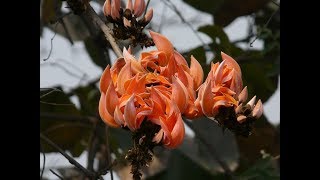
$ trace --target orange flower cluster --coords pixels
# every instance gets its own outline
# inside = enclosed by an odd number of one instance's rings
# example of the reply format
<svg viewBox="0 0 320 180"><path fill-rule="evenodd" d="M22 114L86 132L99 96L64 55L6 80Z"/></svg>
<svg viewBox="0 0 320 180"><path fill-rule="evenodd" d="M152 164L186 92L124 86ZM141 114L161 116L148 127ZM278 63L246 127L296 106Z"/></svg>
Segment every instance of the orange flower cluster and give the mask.
<svg viewBox="0 0 320 180"><path fill-rule="evenodd" d="M244 103L247 99L248 94L246 86L242 91L243 84L241 76L241 70L239 65L233 58L222 52L221 54L223 61L220 63L211 63L211 69L205 81L201 86L198 93L198 97L195 102L196 106L201 107L202 112L208 117L215 117L219 112L220 106L227 107L234 107L238 123L244 123L248 116L257 119L263 114L263 109L261 100L259 100L255 106L255 102L256 96L255 96L247 103L246 108L244 108L243 101ZM245 109L247 109L248 109L250 113L244 113Z"/></svg>
<svg viewBox="0 0 320 180"><path fill-rule="evenodd" d="M222 53L223 62L219 63L211 63L211 70L203 84L204 73L201 66L197 60L191 55L190 66L181 54L175 51L170 41L165 37L157 33L150 31L151 36L156 46L157 50L146 52L142 52L138 60L132 55L129 50L123 49L123 58L119 58L112 67L108 66L104 71L101 78L100 83L101 98L99 104L99 113L104 122L113 127L126 127L135 132L139 129L143 121L149 121L162 127L152 140L156 143L161 143L166 147L171 148L175 148L181 144L183 140L185 132L182 116L192 119L203 115L210 117L215 118L221 107L230 107L234 109L238 123L243 123L248 118L259 118L263 113L261 99L255 104L255 97L245 105L242 104L247 100L247 87L242 89L241 69L235 60L226 54Z"/></svg>
<svg viewBox="0 0 320 180"><path fill-rule="evenodd" d="M201 66L195 58L191 57L190 68L181 54L174 50L172 45L168 39L158 33L150 32L152 38L158 50L141 53L140 59L136 60L125 48L123 52L124 58L119 58L112 67L108 66L103 73L100 82L100 86L101 96L99 106L99 113L103 120L109 125L115 127L127 127L132 131L137 131L143 121L148 120L162 127L153 140L158 143L161 141L163 145L169 148L174 148L182 143L185 131L183 121L181 115L192 118L202 115L194 103L196 96L196 89L202 84L203 78L203 72Z"/></svg>

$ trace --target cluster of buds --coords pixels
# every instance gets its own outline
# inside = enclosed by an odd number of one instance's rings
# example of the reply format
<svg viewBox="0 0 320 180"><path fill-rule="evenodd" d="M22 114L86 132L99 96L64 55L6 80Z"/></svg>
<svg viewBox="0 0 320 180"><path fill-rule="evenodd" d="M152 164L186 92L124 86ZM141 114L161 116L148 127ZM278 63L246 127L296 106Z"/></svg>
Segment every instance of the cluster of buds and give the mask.
<svg viewBox="0 0 320 180"><path fill-rule="evenodd" d="M153 9L151 8L143 15L146 10L146 5L144 0L136 0L132 4L132 0L128 0L127 3L126 8L122 8L120 0L106 0L103 6L103 10L104 14L109 22L113 23L114 27L113 28L113 32L115 37L122 40L131 39L133 46L139 45L147 47L154 45L153 41L147 35L143 33L143 30L146 26L151 20L153 16Z"/></svg>
<svg viewBox="0 0 320 180"><path fill-rule="evenodd" d="M103 120L109 125L115 127L122 127L130 129L130 131L135 132L139 131L144 121L149 121L156 125L162 127L154 134L153 143L160 144L168 148L175 148L181 144L183 140L185 132L182 115L189 117L196 117L202 115L194 103L196 96L196 90L201 84L203 80L203 71L200 64L193 56L189 67L184 57L176 51L174 49L171 43L166 37L154 32L150 32L152 38L158 50L147 52L142 52L138 61L130 52L130 47L127 51L124 47L123 54L124 58L119 58L111 68L107 66L102 75L100 82L100 86L101 96L99 106L99 113Z"/></svg>

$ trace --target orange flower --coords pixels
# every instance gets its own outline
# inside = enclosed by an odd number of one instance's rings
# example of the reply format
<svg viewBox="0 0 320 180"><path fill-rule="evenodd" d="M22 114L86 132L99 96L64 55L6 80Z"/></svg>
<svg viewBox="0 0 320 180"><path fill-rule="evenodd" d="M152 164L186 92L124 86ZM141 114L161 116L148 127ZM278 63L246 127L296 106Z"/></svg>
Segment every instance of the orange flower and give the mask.
<svg viewBox="0 0 320 180"><path fill-rule="evenodd" d="M242 102L246 101L247 97L247 86L242 90L242 86L241 70L238 64L233 58L222 52L221 51L221 55L223 60L221 63L211 63L211 69L206 80L199 89L198 96L197 100L195 102L196 106L200 108L205 115L209 117L215 117L219 112L219 107L234 107L234 108L238 114L242 108L242 107L239 107L239 103L242 106ZM251 104L251 108L254 112L254 117L259 118L262 113L262 104L260 99L256 106L253 105L255 98ZM238 120L239 122L243 122L244 118L242 115Z"/></svg>
<svg viewBox="0 0 320 180"><path fill-rule="evenodd" d="M173 91L174 91L173 99L175 100L181 113L188 118L193 118L198 117L202 115L200 110L195 106L194 102L196 98L196 91L202 83L203 79L203 71L201 66L197 60L191 55L191 62L189 67L187 62L183 56L179 52L175 51L171 43L167 38L162 35L155 32L150 31L150 34L158 50L154 51L146 52L142 53L139 60L144 68L156 72L165 77L172 83L175 84Z"/></svg>
<svg viewBox="0 0 320 180"><path fill-rule="evenodd" d="M150 121L162 127L154 138L154 142L160 143L169 148L175 148L181 144L185 133L183 121L181 116L183 115L191 117L195 117L200 115L199 111L194 103L196 96L195 90L199 87L203 79L203 72L201 66L194 57L191 57L191 63L190 68L182 55L175 51L168 39L158 33L150 32L153 39L158 49L157 51L143 52L138 60L129 52L132 50L123 50L123 58L119 58L111 68L107 66L102 75L100 81L100 88L101 96L99 106L99 113L104 122L113 127L127 127L132 131L138 131L143 121Z"/></svg>

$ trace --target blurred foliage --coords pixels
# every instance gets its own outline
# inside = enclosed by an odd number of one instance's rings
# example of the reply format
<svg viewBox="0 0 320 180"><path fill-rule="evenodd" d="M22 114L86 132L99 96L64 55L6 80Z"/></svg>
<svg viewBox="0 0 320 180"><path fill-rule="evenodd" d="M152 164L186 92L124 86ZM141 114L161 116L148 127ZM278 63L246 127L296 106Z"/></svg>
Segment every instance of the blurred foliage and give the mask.
<svg viewBox="0 0 320 180"><path fill-rule="evenodd" d="M183 54L189 62L191 54L200 62L206 75L210 70L210 62L216 62L221 61L221 51L231 55L241 66L244 86L248 86L249 97L256 96L266 103L277 88L280 72L280 7L268 0L218 0L212 1L182 0L198 10L214 15L214 25L206 25L199 27L198 31L204 33L210 37L212 41L209 45L209 49L199 46ZM99 146L106 143L105 125L101 120L98 113L98 105L100 94L97 84L98 80L83 86L79 86L67 93L63 92L61 87L56 87L61 90L53 92L41 98L41 96L50 92L50 89L40 92L40 131L63 149L71 152L73 156L78 156L89 147L94 130L99 140ZM205 118L195 119L193 123L207 142L216 148L216 153L236 174L238 179L244 180L259 179L279 179L278 164L276 164L273 157L280 154L280 125L274 127L264 115L255 124L252 135L248 138L238 137L227 130L223 132L221 128L212 121ZM71 46L75 42L82 42L93 63L103 69L110 63L109 50L110 46L101 32L94 27L88 19L62 11L62 3L58 0L42 0L40 4L41 13L40 24L40 37L46 27L69 40ZM184 142L178 149L170 151L155 151L156 157L161 160L161 169L149 174L146 179L151 180L174 179L227 179L223 173L221 167L212 154L197 137L201 134L195 134L195 137L186 136ZM132 145L130 133L123 129L108 128L109 149L115 156L119 162L116 171L129 173L129 171L120 171L127 168L123 155ZM225 32L224 28L236 19L236 18L249 14L253 21L248 30L248 36L233 43ZM57 151L42 141L43 152L55 152ZM262 49L254 49L249 46L255 46L254 38L263 42ZM70 97L76 97L79 101L80 107L76 108L71 102ZM214 59L207 59L208 50L214 55ZM261 158L261 149L270 154ZM70 105L59 105L49 104L44 102L59 104L72 104ZM101 6L104 1L96 0ZM248 46L242 49L239 44ZM91 119L98 119L98 124ZM155 167L159 169L160 165Z"/></svg>

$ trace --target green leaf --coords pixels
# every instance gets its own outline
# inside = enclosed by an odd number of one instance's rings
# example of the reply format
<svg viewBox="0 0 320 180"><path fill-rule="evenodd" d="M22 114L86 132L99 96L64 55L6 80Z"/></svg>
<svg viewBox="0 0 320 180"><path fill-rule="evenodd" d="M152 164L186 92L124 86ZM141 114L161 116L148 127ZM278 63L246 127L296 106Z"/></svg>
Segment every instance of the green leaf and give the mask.
<svg viewBox="0 0 320 180"><path fill-rule="evenodd" d="M62 1L58 0L43 0L41 6L41 20L46 24L50 23L50 22L55 20L59 15L61 12Z"/></svg>
<svg viewBox="0 0 320 180"><path fill-rule="evenodd" d="M40 131L44 134L51 140L64 150L69 150L73 156L78 156L82 153L86 146L85 144L88 140L90 131L92 127L88 122L76 121L75 117L82 117L80 112L72 103L67 95L62 91L56 91L49 94L40 98ZM57 152L57 150L53 148L45 142L42 142L44 152ZM53 90L41 91L40 96L44 95L48 93ZM58 105L48 104L46 103L56 103ZM68 104L70 105L60 105L58 104ZM59 86L58 89L62 89ZM61 118L66 117L68 118Z"/></svg>
<svg viewBox="0 0 320 180"><path fill-rule="evenodd" d="M271 156L268 154L264 154L261 160L260 158L253 166L249 168L245 171L243 173L239 174L238 178L241 180L250 180L261 179L276 180L280 179L280 175L275 165L275 161L272 156Z"/></svg>
<svg viewBox="0 0 320 180"><path fill-rule="evenodd" d="M210 3L207 2L209 1L189 0L183 0L183 1L197 9L208 13L210 14L214 14L220 7L224 2L226 0L218 0L210 1Z"/></svg>
<svg viewBox="0 0 320 180"><path fill-rule="evenodd" d="M107 49L105 49L105 46L100 46L98 40L95 40L91 37L87 37L84 42L85 44L86 49L89 55L94 63L99 66L103 69L105 69L108 64L112 64L110 62L109 54Z"/></svg>
<svg viewBox="0 0 320 180"><path fill-rule="evenodd" d="M207 118L203 117L203 118L196 119L192 121L194 127L199 134L195 134L195 138L191 139L185 136L185 140L183 143L178 149L200 166L214 173L221 172L221 166L215 158L215 155L219 157L221 161L223 161L228 165L230 169L234 169L237 167L239 155L235 137L230 131L226 130L223 132L222 128L216 123L211 120ZM205 145L205 144L198 140L197 136L202 136L206 143L215 148L215 152L211 152Z"/></svg>
<svg viewBox="0 0 320 180"><path fill-rule="evenodd" d="M232 45L231 44L227 35L224 31L222 27L215 25L206 25L208 26L203 26L198 29L198 31L202 32L208 35L212 40L211 49L215 51L218 59L222 59L221 58L220 52L222 51L227 54L231 54Z"/></svg>
<svg viewBox="0 0 320 180"><path fill-rule="evenodd" d="M177 150L173 150L171 153L166 170L152 177L147 178L147 180L167 180L188 179L215 179L215 176L208 171L204 169L195 162L192 160L187 156Z"/></svg>

